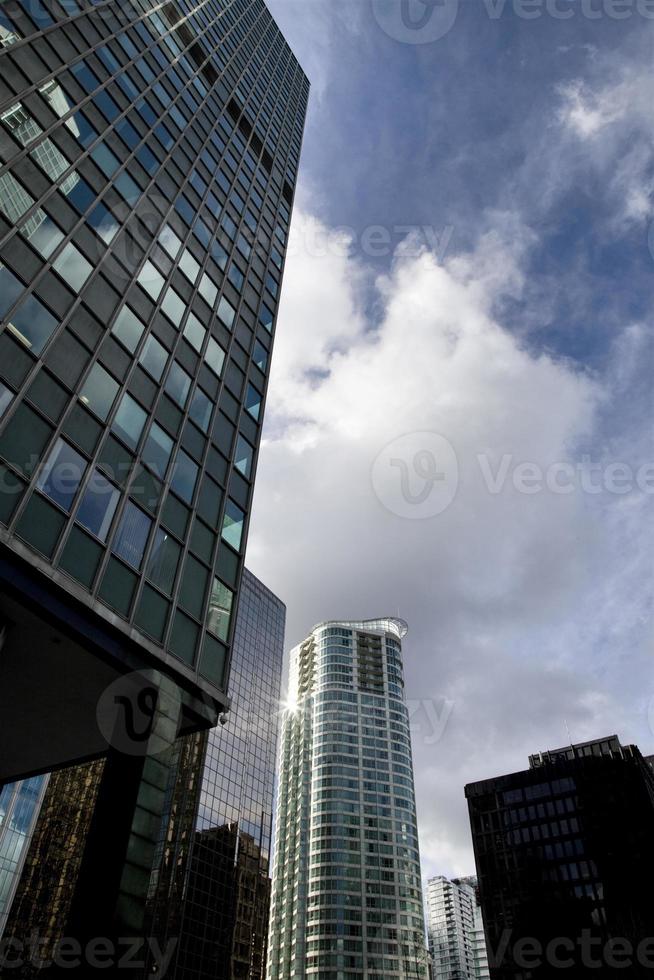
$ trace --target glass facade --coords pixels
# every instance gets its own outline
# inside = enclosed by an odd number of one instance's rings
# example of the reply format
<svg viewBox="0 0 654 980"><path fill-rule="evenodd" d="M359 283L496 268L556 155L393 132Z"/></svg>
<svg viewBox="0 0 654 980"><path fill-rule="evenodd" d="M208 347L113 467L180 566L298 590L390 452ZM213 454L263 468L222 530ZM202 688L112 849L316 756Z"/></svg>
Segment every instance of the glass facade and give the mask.
<svg viewBox="0 0 654 980"><path fill-rule="evenodd" d="M32 934L40 937L40 954L36 962L25 961L19 970L22 977L40 976L40 961L50 962L62 937L66 935L66 924L84 851L84 845L96 803L104 765L102 759L89 764L68 768L39 779L44 780L43 792L33 813L31 838L25 847L21 872L17 875L13 898L5 907L4 939L25 942ZM19 795L32 779L5 787L3 792L13 790Z"/></svg>
<svg viewBox="0 0 654 980"><path fill-rule="evenodd" d="M3 5L0 14L0 437L0 544L47 573L51 584L91 605L97 614L186 679L216 697L226 689L229 653L273 335L308 93L308 81L261 0L184 0L87 3L34 0Z"/></svg>
<svg viewBox="0 0 654 980"><path fill-rule="evenodd" d="M651 976L651 956L636 956L641 943L651 944L654 928L650 885L654 871L654 773L635 745L623 746L615 735L530 757L530 769L466 786L492 980L521 980L525 977L544 978L560 976L563 969L577 976L613 977L619 969L632 977ZM623 955L613 962L612 944L623 950Z"/></svg>
<svg viewBox="0 0 654 980"><path fill-rule="evenodd" d="M16 784L7 784L0 789L0 937L2 936L36 821L47 782L47 776L36 776Z"/></svg>
<svg viewBox="0 0 654 980"><path fill-rule="evenodd" d="M162 949L176 939L168 974L182 980L264 980L270 898L270 847L286 606L246 569L243 576L236 619L230 689L232 704L224 726L177 740L166 795L165 815L159 833L148 896L145 934L159 940ZM7 864L16 895L9 915L10 893L4 909L9 916L5 937L24 941L35 931L42 938L42 958L47 961L65 931L85 843L97 801L104 764L103 760L53 773L39 816L38 805L25 810L26 802L37 798L33 779L5 788L0 799L0 821L5 797L24 802L19 814L18 801L0 826L0 876L9 852L9 838L2 827L19 825L25 866L16 889L17 876ZM30 820L35 827L31 847L24 832ZM26 964L21 975L37 975L37 966ZM152 975L148 961L143 977Z"/></svg>
<svg viewBox="0 0 654 980"><path fill-rule="evenodd" d="M177 980L239 980L264 980L270 900L270 860L274 783L282 672L285 619L284 604L246 569L243 578L236 618L230 688L232 704L224 726L179 740L177 764L168 786L168 802L152 878L148 906L148 931L162 943L179 936L170 968Z"/></svg>
<svg viewBox="0 0 654 980"><path fill-rule="evenodd" d="M427 978L427 965L409 719L405 702L401 642L407 627L401 620L385 619L360 622L331 622L318 625L305 641L291 651L289 694L282 721L268 972L269 980L316 977L325 980L387 980L391 978Z"/></svg>

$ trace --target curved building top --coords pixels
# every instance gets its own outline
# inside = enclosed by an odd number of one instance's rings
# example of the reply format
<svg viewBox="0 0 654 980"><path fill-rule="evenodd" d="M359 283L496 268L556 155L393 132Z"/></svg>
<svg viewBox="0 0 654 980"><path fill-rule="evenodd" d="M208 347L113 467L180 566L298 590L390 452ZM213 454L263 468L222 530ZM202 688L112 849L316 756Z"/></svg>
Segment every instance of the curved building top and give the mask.
<svg viewBox="0 0 654 980"><path fill-rule="evenodd" d="M363 630L375 630L393 633L400 639L404 638L408 631L408 624L403 619L396 617L384 617L384 618L356 621L339 620L325 621L318 624L311 630L312 633L329 626L342 626L348 628Z"/></svg>

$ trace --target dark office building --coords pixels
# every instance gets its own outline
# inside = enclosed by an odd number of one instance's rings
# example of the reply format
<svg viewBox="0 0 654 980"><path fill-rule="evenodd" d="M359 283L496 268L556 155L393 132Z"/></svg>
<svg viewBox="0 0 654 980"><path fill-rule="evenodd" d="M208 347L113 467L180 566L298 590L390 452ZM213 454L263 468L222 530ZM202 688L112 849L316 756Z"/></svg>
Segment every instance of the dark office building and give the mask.
<svg viewBox="0 0 654 980"><path fill-rule="evenodd" d="M176 940L167 973L179 980L264 980L271 885L269 871L273 798L286 607L246 569L243 575L234 632L230 687L232 706L224 726L178 739L150 885L145 934L156 937L163 949ZM96 801L103 765L102 760L51 775L9 915L4 937L23 940L34 932L41 937L40 958L49 962L64 932L80 866L80 860ZM37 967L25 965L20 976L39 976Z"/></svg>
<svg viewBox="0 0 654 980"><path fill-rule="evenodd" d="M118 892L120 929L142 929L142 894L149 880L156 828L165 802L164 787L176 737L213 727L225 705L232 635L279 294L309 85L262 0L172 0L159 4L146 0L25 0L0 6L0 614L0 784L106 755L98 799L113 806L97 806L80 875L89 888L99 879L107 884L93 910L99 923ZM107 717L103 694L109 690L126 718ZM143 687L126 692L121 683L141 671ZM136 751L130 756L116 729L119 719ZM144 732L134 711L148 704ZM73 902L73 919L90 906ZM129 833L109 833L118 821Z"/></svg>
<svg viewBox="0 0 654 980"><path fill-rule="evenodd" d="M630 977L651 976L654 965L654 906L651 899L651 884L654 879L654 774L636 746L622 746L617 735L530 756L530 769L466 786L492 979L501 980L560 977L563 969L577 976L613 977L618 968Z"/></svg>

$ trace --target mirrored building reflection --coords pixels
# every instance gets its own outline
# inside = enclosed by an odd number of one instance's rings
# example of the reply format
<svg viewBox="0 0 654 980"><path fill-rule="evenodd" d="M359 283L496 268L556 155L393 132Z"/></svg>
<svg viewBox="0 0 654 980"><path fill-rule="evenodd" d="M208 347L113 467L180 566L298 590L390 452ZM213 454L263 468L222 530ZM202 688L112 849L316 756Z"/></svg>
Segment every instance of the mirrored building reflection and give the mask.
<svg viewBox="0 0 654 980"><path fill-rule="evenodd" d="M3 786L0 792L0 937L2 935L12 901L18 883L28 847L48 780L48 776L38 776L20 782Z"/></svg>
<svg viewBox="0 0 654 980"><path fill-rule="evenodd" d="M230 690L232 705L224 726L179 740L176 772L168 787L168 803L150 890L148 931L162 944L178 936L178 943L170 968L178 980L199 980L210 977L225 980L264 980L270 894L270 857L274 784L280 702L286 606L246 569L243 578L236 621Z"/></svg>
<svg viewBox="0 0 654 980"><path fill-rule="evenodd" d="M236 619L231 684L231 708L222 726L177 740L151 879L147 906L146 933L165 945L175 939L175 951L168 972L178 980L264 980L270 898L270 847L286 606L245 568ZM0 798L0 917L4 900L5 937L25 942L34 932L41 938L40 957L47 960L64 934L105 764L99 760L52 774L46 788L43 777L5 787ZM21 976L38 976L38 966L29 963L22 967ZM147 963L143 976L150 976L152 964Z"/></svg>

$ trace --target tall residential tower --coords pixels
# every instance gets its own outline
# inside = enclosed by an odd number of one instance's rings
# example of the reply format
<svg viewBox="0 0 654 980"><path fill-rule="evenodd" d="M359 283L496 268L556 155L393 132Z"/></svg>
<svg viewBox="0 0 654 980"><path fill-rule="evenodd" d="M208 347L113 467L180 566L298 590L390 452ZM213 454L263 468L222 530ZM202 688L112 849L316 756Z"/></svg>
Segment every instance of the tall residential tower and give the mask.
<svg viewBox="0 0 654 980"><path fill-rule="evenodd" d="M409 719L405 702L401 642L408 629L402 620L388 618L361 622L327 622L315 627L307 639L291 651L289 698L283 715L268 970L268 980L318 977L322 980L405 980L427 977L427 968Z"/></svg>
<svg viewBox="0 0 654 980"><path fill-rule="evenodd" d="M435 876L427 882L427 912L429 947L434 980L488 980L489 976L483 922L476 878L470 877L450 880L443 876Z"/></svg>

